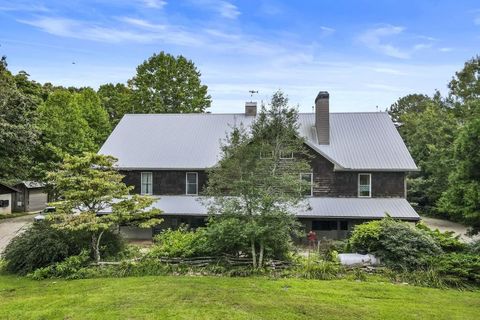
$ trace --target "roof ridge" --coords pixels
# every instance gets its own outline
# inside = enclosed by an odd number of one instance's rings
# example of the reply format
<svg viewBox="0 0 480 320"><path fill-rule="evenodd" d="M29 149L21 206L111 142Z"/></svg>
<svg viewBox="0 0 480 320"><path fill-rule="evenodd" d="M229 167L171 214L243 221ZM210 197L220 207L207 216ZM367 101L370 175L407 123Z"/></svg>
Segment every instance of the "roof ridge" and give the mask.
<svg viewBox="0 0 480 320"><path fill-rule="evenodd" d="M128 113L123 116L211 116L232 115L237 115L251 117L241 113ZM330 112L330 114L386 114L386 111L360 111L358 112ZM300 112L297 114L315 114L315 112Z"/></svg>

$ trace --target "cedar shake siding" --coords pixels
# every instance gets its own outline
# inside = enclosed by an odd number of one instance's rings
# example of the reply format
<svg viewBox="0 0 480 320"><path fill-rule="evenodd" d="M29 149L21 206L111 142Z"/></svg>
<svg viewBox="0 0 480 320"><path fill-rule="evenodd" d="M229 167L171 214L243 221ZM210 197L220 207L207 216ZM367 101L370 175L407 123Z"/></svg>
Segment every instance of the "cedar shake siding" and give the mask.
<svg viewBox="0 0 480 320"><path fill-rule="evenodd" d="M153 184L152 182L153 191L153 195L186 195L186 172L198 172L198 191L200 195L206 184L207 176L206 171L197 171L193 170L185 171L150 170L137 170L127 171L123 170L119 172L125 176L123 182L128 186L134 186L132 193L137 194L141 194L141 172L152 172Z"/></svg>
<svg viewBox="0 0 480 320"><path fill-rule="evenodd" d="M334 166L329 160L317 154L312 151L313 158L311 160L313 176L313 197L327 197L354 198L358 197L358 173L371 173L371 196L374 198L405 198L405 172L380 172L358 171L334 171ZM123 182L129 186L134 186L133 193L140 194L141 172L152 172L152 177L153 195L186 195L186 172L198 172L198 190L200 195L207 182L207 173L204 171L178 171L156 170L133 170L131 171L120 171L125 177Z"/></svg>

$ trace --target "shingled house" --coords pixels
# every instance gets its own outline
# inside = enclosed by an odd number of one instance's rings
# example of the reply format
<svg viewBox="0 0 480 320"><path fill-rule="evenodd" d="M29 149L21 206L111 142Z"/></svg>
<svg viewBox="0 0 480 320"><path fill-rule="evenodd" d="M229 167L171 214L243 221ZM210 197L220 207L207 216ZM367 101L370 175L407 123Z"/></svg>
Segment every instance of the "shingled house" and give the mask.
<svg viewBox="0 0 480 320"><path fill-rule="evenodd" d="M306 172L301 178L311 182L311 190L306 199L310 208L299 210L296 214L307 230L313 229L322 237L343 238L355 224L368 220L383 218L387 213L392 217L409 221L419 221L419 216L406 200L406 173L417 170L416 165L388 114L383 112L329 113L329 94L321 91L315 100L315 113L299 113L299 134L305 138L305 144L315 157L311 161L311 172ZM159 198L154 205L163 211L164 224L152 230L145 230L143 236L148 237L161 228L175 227L185 222L193 227L202 225L208 211L199 199L208 179L206 170L214 166L220 158L220 142L233 127L241 124L247 128L256 116L256 104L247 103L244 114L133 114L125 115L102 147L99 153L117 157L119 170L125 175L124 183L134 187L134 193L154 195Z"/></svg>

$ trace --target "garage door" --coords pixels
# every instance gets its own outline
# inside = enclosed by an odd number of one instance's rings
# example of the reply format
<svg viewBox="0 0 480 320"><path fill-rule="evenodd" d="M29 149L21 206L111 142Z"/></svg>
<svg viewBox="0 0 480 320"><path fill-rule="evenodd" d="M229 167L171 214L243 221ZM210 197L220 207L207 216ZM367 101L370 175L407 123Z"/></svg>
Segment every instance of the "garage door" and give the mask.
<svg viewBox="0 0 480 320"><path fill-rule="evenodd" d="M42 192L42 190L30 190L29 195L29 200L28 211L36 211L43 210L47 205L47 194Z"/></svg>

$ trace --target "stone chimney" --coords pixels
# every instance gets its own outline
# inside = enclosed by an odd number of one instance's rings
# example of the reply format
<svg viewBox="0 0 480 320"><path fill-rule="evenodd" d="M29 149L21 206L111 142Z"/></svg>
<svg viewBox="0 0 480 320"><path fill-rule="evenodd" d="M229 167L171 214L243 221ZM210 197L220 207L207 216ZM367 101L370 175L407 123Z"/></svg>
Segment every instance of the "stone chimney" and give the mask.
<svg viewBox="0 0 480 320"><path fill-rule="evenodd" d="M248 116L256 116L257 112L257 102L246 102L245 105L245 115Z"/></svg>
<svg viewBox="0 0 480 320"><path fill-rule="evenodd" d="M329 93L326 91L320 91L317 96L315 100L315 125L318 139L318 143L322 145L328 145L330 140L329 114Z"/></svg>

